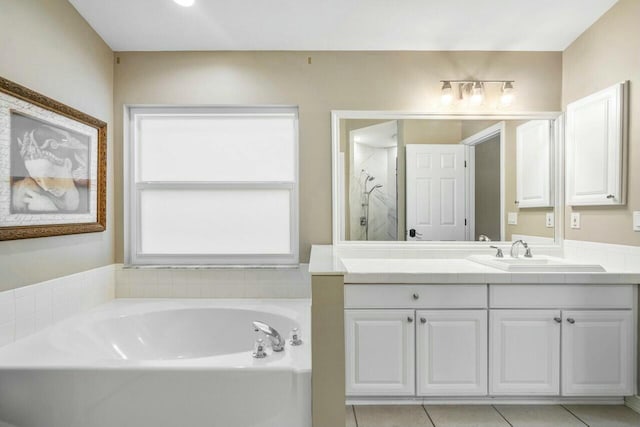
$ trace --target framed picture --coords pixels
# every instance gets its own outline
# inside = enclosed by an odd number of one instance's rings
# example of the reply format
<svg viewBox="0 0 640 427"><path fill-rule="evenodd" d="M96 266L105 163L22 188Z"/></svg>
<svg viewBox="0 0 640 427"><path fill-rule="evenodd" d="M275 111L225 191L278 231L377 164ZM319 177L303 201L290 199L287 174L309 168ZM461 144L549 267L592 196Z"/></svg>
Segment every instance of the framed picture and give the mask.
<svg viewBox="0 0 640 427"><path fill-rule="evenodd" d="M38 93L0 77L0 240L8 240L105 231L106 225L106 123Z"/></svg>

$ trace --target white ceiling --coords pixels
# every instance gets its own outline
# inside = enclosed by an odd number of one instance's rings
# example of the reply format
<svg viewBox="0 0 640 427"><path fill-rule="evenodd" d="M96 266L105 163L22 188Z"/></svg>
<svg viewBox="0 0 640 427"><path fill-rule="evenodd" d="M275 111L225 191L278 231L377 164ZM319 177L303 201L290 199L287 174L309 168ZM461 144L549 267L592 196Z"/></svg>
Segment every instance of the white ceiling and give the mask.
<svg viewBox="0 0 640 427"><path fill-rule="evenodd" d="M195 0L195 6L188 8L180 7L171 0L69 0L114 51L203 50L537 50L562 51L618 0Z"/></svg>

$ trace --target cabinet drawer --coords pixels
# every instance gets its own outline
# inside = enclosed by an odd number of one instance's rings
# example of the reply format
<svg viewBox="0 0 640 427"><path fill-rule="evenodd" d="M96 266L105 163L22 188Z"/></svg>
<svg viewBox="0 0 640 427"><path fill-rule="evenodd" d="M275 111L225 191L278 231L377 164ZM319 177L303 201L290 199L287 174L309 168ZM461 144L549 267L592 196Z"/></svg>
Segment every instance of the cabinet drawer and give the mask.
<svg viewBox="0 0 640 427"><path fill-rule="evenodd" d="M537 285L490 285L490 308L597 308L602 309L606 308L631 309L633 302L633 285Z"/></svg>
<svg viewBox="0 0 640 427"><path fill-rule="evenodd" d="M486 285L368 285L345 285L345 308L487 308L487 290Z"/></svg>

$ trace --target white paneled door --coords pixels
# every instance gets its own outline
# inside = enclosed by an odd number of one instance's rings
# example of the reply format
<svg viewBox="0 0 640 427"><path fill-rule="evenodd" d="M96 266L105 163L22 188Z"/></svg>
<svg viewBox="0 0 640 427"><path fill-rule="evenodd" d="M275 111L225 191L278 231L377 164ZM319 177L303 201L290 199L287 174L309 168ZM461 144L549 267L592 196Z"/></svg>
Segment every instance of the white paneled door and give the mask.
<svg viewBox="0 0 640 427"><path fill-rule="evenodd" d="M490 395L559 395L561 314L559 310L491 310L490 315Z"/></svg>
<svg viewBox="0 0 640 427"><path fill-rule="evenodd" d="M562 361L563 373L563 395L623 396L633 394L633 367L634 361L632 357L633 332L632 310L605 310L603 311L563 311Z"/></svg>
<svg viewBox="0 0 640 427"><path fill-rule="evenodd" d="M487 394L487 310L429 310L431 311L416 311L417 344L417 394L423 396L466 396Z"/></svg>
<svg viewBox="0 0 640 427"><path fill-rule="evenodd" d="M466 240L465 210L465 146L453 144L408 144L406 148L406 218L407 240L452 241Z"/></svg>
<svg viewBox="0 0 640 427"><path fill-rule="evenodd" d="M353 396L403 396L415 394L415 323L413 310L385 310L345 310L346 394Z"/></svg>

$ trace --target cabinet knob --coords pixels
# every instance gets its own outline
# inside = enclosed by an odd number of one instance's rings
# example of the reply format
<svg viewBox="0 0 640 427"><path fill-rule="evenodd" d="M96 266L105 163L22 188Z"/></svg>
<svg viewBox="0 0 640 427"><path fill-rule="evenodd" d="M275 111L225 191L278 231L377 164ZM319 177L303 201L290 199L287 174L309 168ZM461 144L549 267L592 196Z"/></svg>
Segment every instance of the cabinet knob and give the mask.
<svg viewBox="0 0 640 427"><path fill-rule="evenodd" d="M407 316L407 319L408 323L412 323L413 322L413 318L409 316L408 318Z"/></svg>
<svg viewBox="0 0 640 427"><path fill-rule="evenodd" d="M426 318L420 318L420 322L423 324L425 324L427 322Z"/></svg>
<svg viewBox="0 0 640 427"><path fill-rule="evenodd" d="M605 197L608 199L615 199L615 196L611 194L610 194Z"/></svg>
<svg viewBox="0 0 640 427"><path fill-rule="evenodd" d="M414 300L418 300L419 298L419 294L415 293L412 295L412 297Z"/></svg>
<svg viewBox="0 0 640 427"><path fill-rule="evenodd" d="M561 323L561 318L559 317L554 317L554 319L553 320L557 323Z"/></svg>
<svg viewBox="0 0 640 427"><path fill-rule="evenodd" d="M576 321L572 318L567 318L567 322L571 324L574 324L575 322Z"/></svg>

